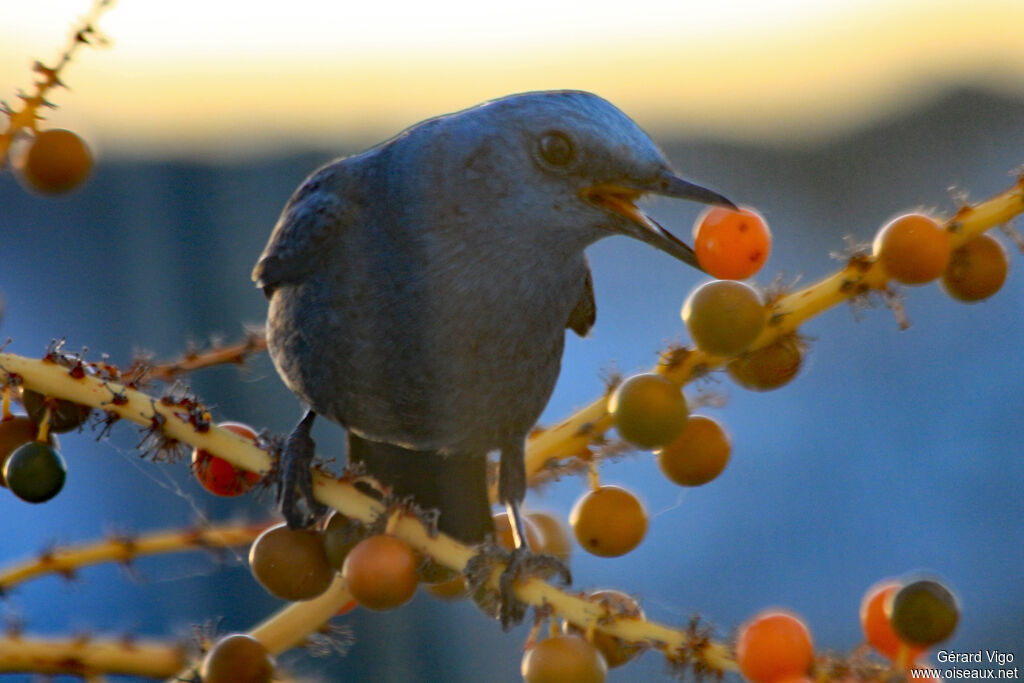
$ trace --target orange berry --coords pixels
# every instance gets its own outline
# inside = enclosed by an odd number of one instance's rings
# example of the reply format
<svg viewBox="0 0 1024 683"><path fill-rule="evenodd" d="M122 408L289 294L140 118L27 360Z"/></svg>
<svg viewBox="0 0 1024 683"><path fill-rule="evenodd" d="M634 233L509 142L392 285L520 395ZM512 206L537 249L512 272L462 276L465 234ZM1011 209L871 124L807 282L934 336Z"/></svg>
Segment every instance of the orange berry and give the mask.
<svg viewBox="0 0 1024 683"><path fill-rule="evenodd" d="M923 284L938 278L946 268L951 256L951 248L949 232L933 219L921 214L907 214L896 218L881 228L876 235L873 245L873 253L889 276L907 285Z"/></svg>
<svg viewBox="0 0 1024 683"><path fill-rule="evenodd" d="M505 548L511 550L515 547L510 520L507 513L502 512L494 515L493 520L495 528L495 540ZM522 518L527 544L530 550L537 552L541 547L543 542L541 533L534 522L527 516L523 515Z"/></svg>
<svg viewBox="0 0 1024 683"><path fill-rule="evenodd" d="M374 610L384 610L397 607L409 601L415 593L418 582L417 570L419 559L415 551L404 541L392 536L380 535L364 539L349 552L343 563L342 574L352 595L361 605Z"/></svg>
<svg viewBox="0 0 1024 683"><path fill-rule="evenodd" d="M703 212L694 227L694 247L700 267L715 278L740 280L748 278L757 273L763 266L770 252L771 244L771 234L766 222L760 214L749 208L734 210L723 207L711 207Z"/></svg>
<svg viewBox="0 0 1024 683"><path fill-rule="evenodd" d="M570 516L570 524L578 541L584 549L597 556L606 557L620 556L634 549L644 538L647 527L647 514L642 504L632 493L618 486L603 486L585 493L575 504Z"/></svg>
<svg viewBox="0 0 1024 683"><path fill-rule="evenodd" d="M542 539L538 552L555 556L565 562L569 560L572 546L568 530L563 520L552 513L540 511L531 511L525 515L528 520L532 522L539 531Z"/></svg>
<svg viewBox="0 0 1024 683"><path fill-rule="evenodd" d="M436 597L441 599L450 601L459 600L467 596L469 588L467 581L463 575L459 574L448 580L438 583L431 583L426 585L427 591Z"/></svg>
<svg viewBox="0 0 1024 683"><path fill-rule="evenodd" d="M22 163L21 174L31 187L45 194L61 194L73 190L83 182L90 172L92 165L92 158L88 148L82 139L71 131L60 129L50 129L39 132L32 142Z"/></svg>
<svg viewBox="0 0 1024 683"><path fill-rule="evenodd" d="M355 609L359 604L357 600L351 599L338 608L339 609L335 612L335 616L343 616L349 613Z"/></svg>
<svg viewBox="0 0 1024 683"><path fill-rule="evenodd" d="M736 659L742 673L746 678L755 683L775 683L781 679L805 675L813 661L813 647L810 634L805 624L797 617L785 611L771 609L760 613L743 624L740 629L736 647Z"/></svg>
<svg viewBox="0 0 1024 683"><path fill-rule="evenodd" d="M1000 289L1005 281L1008 269L1008 258L1005 250L996 239L983 234L965 243L952 252L951 259L942 276L942 287L952 297L963 302L974 302L990 297Z"/></svg>
<svg viewBox="0 0 1024 683"><path fill-rule="evenodd" d="M766 346L747 352L729 362L726 369L730 377L740 386L746 389L757 391L767 391L783 386L794 378L800 369L803 358L802 343L793 335L787 335Z"/></svg>
<svg viewBox="0 0 1024 683"><path fill-rule="evenodd" d="M582 638L572 635L565 635L547 638L537 643L527 650L521 663L521 673L525 683L604 683L607 673L607 665L596 647Z"/></svg>
<svg viewBox="0 0 1024 683"><path fill-rule="evenodd" d="M692 415L687 421L682 433L672 442L657 452L659 467L668 479L681 486L700 486L713 480L723 471L729 461L731 448L728 435L718 422L711 418L700 415Z"/></svg>
<svg viewBox="0 0 1024 683"><path fill-rule="evenodd" d="M240 469L223 459L201 449L194 449L192 455L192 470L198 481L208 491L221 497L234 497L247 492L262 477L257 473ZM257 438L255 430L247 425L235 422L222 422L219 426L255 442Z"/></svg>
<svg viewBox="0 0 1024 683"><path fill-rule="evenodd" d="M264 645L258 640L246 634L237 633L225 636L219 640L205 656L200 671L203 683L270 683L273 679L275 663Z"/></svg>
<svg viewBox="0 0 1024 683"><path fill-rule="evenodd" d="M866 642L881 654L894 661L900 656L901 649L906 648L905 661L913 661L923 650L919 648L908 646L899 639L892 626L888 609L893 595L902 585L900 581L889 579L873 585L865 594L860 606L860 619Z"/></svg>
<svg viewBox="0 0 1024 683"><path fill-rule="evenodd" d="M654 373L645 373L628 378L619 385L609 400L608 409L612 415L616 428L623 439L639 447L650 448L661 446L672 441L682 430L686 422L688 410L685 398L679 386L662 376Z"/></svg>

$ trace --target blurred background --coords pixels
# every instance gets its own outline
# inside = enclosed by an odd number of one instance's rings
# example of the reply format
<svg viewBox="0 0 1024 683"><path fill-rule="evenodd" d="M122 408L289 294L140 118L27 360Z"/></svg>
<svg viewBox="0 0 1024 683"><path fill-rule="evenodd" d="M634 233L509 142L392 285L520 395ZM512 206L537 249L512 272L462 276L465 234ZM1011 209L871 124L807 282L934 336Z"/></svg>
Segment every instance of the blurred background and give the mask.
<svg viewBox="0 0 1024 683"><path fill-rule="evenodd" d="M239 338L243 325L262 323L266 303L248 276L286 199L318 165L375 143L422 119L516 91L552 88L590 89L617 104L653 135L678 171L762 212L775 232L774 252L756 282L812 282L836 269L845 236L866 243L887 218L914 208L953 212L955 191L978 200L1006 189L1024 158L1024 6L1016 0L697 2L566 3L324 3L236 3L183 0L172 4L120 3L99 20L113 47L82 51L65 75L73 90L55 92L51 125L69 127L86 137L99 159L93 178L81 191L57 201L31 195L10 172L0 174L0 291L7 307L0 329L12 352L38 356L55 336L123 364L141 350L166 359L212 337ZM901 332L888 309L830 311L802 328L812 347L797 380L770 394L746 393L720 374L689 392L719 394L725 405L701 410L728 425L735 452L724 475L703 489L683 490L663 479L646 452L606 467L601 479L639 490L652 516L648 537L636 551L619 559L596 559L577 549L572 562L576 588L616 587L638 596L651 619L681 624L698 612L723 636L764 606L784 605L807 619L819 649L849 651L861 642L857 608L865 589L880 579L926 570L947 580L963 601L962 621L948 649L999 649L1024 658L1024 411L1024 279L1016 252L1007 284L993 299L974 305L955 304L934 285L905 290L911 329ZM99 444L89 432L61 437L70 475L62 495L38 508L0 495L0 518L8 519L0 560L4 564L56 544L228 518L264 518L270 500L215 500L193 482L186 466L155 465L137 458L138 431L124 423ZM187 635L191 625L219 617L222 630L244 629L280 606L251 580L242 552L221 565L202 554L139 561L131 578L117 567L86 568L72 583L54 577L35 581L7 596L2 610L34 633L90 632ZM517 681L524 629L506 635L467 603L441 603L424 594L391 614L357 610L342 620L356 638L348 656L318 660L293 652L280 660L315 681ZM569 334L560 381L543 420L551 424L600 395L608 372L650 368L667 342L687 342L678 309L698 278L669 257L623 237L590 248L598 309L597 326L585 341ZM292 429L301 409L263 356L244 369L220 368L196 374L190 382L218 419L236 419L282 434ZM10 101L31 83L31 60L53 61L86 0L41 0L5 6L0 51L0 96ZM528 506L567 514L586 482L572 476L529 495ZM648 209L675 234L688 239L698 206L651 200ZM610 675L613 682L668 678L661 656L649 654ZM341 430L322 421L315 433L322 454L342 456Z"/></svg>

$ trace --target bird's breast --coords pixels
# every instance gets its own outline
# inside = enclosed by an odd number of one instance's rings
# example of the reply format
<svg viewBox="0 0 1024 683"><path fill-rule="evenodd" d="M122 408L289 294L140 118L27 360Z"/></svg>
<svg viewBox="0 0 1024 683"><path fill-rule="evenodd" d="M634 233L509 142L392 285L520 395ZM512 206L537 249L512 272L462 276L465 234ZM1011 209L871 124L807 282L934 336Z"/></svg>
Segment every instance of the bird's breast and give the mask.
<svg viewBox="0 0 1024 683"><path fill-rule="evenodd" d="M282 287L273 297L270 315L276 320L270 342L273 358L291 387L317 411L368 438L419 449L489 450L525 436L544 408L558 376L567 318L582 290L586 267L582 258L550 264L508 262L463 250L436 255L407 246L403 258L371 252L294 287Z"/></svg>

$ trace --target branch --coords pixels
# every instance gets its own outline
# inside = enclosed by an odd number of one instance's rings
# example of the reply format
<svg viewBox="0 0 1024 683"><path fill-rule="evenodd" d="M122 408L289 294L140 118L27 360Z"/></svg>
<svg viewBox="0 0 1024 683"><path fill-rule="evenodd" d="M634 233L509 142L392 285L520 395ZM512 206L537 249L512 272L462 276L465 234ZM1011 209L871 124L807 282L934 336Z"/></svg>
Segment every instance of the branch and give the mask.
<svg viewBox="0 0 1024 683"><path fill-rule="evenodd" d="M248 523L149 533L137 536L114 536L104 540L76 546L68 546L42 552L39 556L16 563L0 571L0 595L21 583L49 574L71 576L83 567L108 562L129 563L136 558L142 556L248 545L267 527L267 523Z"/></svg>
<svg viewBox="0 0 1024 683"><path fill-rule="evenodd" d="M68 45L61 54L55 67L48 67L38 61L34 65L32 70L42 78L34 84L35 90L32 94L20 93L19 97L24 103L20 110L10 109L6 104L0 103L0 114L7 114L8 126L0 135L0 169L5 164L10 146L18 135L25 130L35 131L40 118L39 109L56 107L45 98L49 91L56 87L66 87L60 77L65 67L70 63L78 49L84 45L102 44L106 42L94 26L103 11L113 5L113 0L94 0L92 10L72 30Z"/></svg>
<svg viewBox="0 0 1024 683"><path fill-rule="evenodd" d="M759 338L751 345L750 350L761 348L794 331L805 321L841 303L862 297L873 290L886 292L890 290L889 280L879 264L867 254L859 254L852 257L846 265L835 273L805 288L781 297L772 304L770 322ZM559 459L576 456L612 427L612 417L607 411L607 394L556 425L539 433L527 442L526 459L528 476L533 477ZM954 248L994 227L1002 226L1024 211L1024 173L1014 185L998 195L975 205L966 205L944 222L951 231L951 244ZM679 385L684 385L727 363L731 358L713 356L699 350L671 349L663 353L655 370Z"/></svg>
<svg viewBox="0 0 1024 683"><path fill-rule="evenodd" d="M275 656L291 648L303 646L309 635L322 628L327 621L353 600L353 599L339 573L324 593L308 601L291 603L248 631L248 635L260 641L271 655ZM162 674L167 679L167 683L179 683L193 679L200 662L193 661L185 665L181 665L173 672ZM280 680L279 673L275 671L275 681Z"/></svg>
<svg viewBox="0 0 1024 683"><path fill-rule="evenodd" d="M179 670L187 660L184 645L148 640L100 638L88 636L65 638L26 637L16 634L0 637L0 672L29 672L43 674L89 677L104 673L164 678Z"/></svg>
<svg viewBox="0 0 1024 683"><path fill-rule="evenodd" d="M31 671L39 673L65 673L87 676L98 672L155 677L170 677L172 681L189 680L183 647L156 643L141 646L132 639L113 640L88 637L50 640L27 640L18 634L0 640L0 671ZM136 537L118 537L75 547L66 547L44 552L38 557L15 564L0 572L0 593L28 580L52 573L68 576L85 566L108 562L128 563L139 556L248 545L268 526L266 522L147 533ZM317 630L343 607L354 600L339 575L325 593L312 600L288 605L249 631L249 635L262 642L272 656L303 644L309 634ZM8 656L17 649L19 656Z"/></svg>
<svg viewBox="0 0 1024 683"><path fill-rule="evenodd" d="M242 365L250 356L266 350L267 346L264 327L246 330L244 340L226 346L215 342L209 349L201 351L188 351L181 358L168 362L152 365L137 361L125 374L130 377L139 377L147 380L172 381L180 375L197 370L224 364Z"/></svg>
<svg viewBox="0 0 1024 683"><path fill-rule="evenodd" d="M157 429L166 437L203 449L247 470L267 474L273 468L270 456L251 442L225 429L212 425L197 427L192 414L173 404L169 405L134 389L93 376L80 365L68 368L48 359L36 360L10 353L0 353L0 370L6 377L38 392L102 410L152 429ZM590 627L635 642L647 643L663 651L674 661L694 663L704 668L718 671L735 669L726 645L709 642L706 637L689 630L636 619L611 619L607 608L561 590L536 578L517 583L516 592L519 599L538 608L548 609L585 630ZM478 551L441 534L433 535L416 517L405 515L394 525L394 533L419 551L453 570L462 571ZM380 502L359 492L351 482L334 478L314 470L313 487L317 500L350 517L368 523L376 522L387 510ZM292 604L287 619L294 628L301 621L310 627L301 636L310 633L324 620L306 615L306 610L318 610L314 601ZM497 590L502 566L495 565L488 584ZM291 631L292 638L300 638L299 631Z"/></svg>

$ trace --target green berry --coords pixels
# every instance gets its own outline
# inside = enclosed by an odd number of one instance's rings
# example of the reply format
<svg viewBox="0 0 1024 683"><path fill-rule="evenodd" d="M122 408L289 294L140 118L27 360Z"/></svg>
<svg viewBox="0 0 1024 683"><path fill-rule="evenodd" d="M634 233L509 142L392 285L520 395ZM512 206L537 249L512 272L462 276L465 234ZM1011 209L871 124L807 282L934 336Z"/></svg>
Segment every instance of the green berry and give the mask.
<svg viewBox="0 0 1024 683"><path fill-rule="evenodd" d="M704 284L693 291L687 299L682 310L682 316L691 338L699 349L709 354L723 356L734 356L742 352L760 335L766 324L767 314L758 291L743 282L731 280L715 280Z"/></svg>
<svg viewBox="0 0 1024 683"><path fill-rule="evenodd" d="M904 641L915 645L930 646L949 637L955 629L959 616L959 606L956 598L948 588L934 580L922 579L906 584L892 598L891 623L896 634Z"/></svg>
<svg viewBox="0 0 1024 683"><path fill-rule="evenodd" d="M17 448L10 456L4 465L3 475L9 489L18 497L28 502L37 503L48 501L59 493L64 484L66 476L66 465L58 451L47 444L33 441Z"/></svg>

